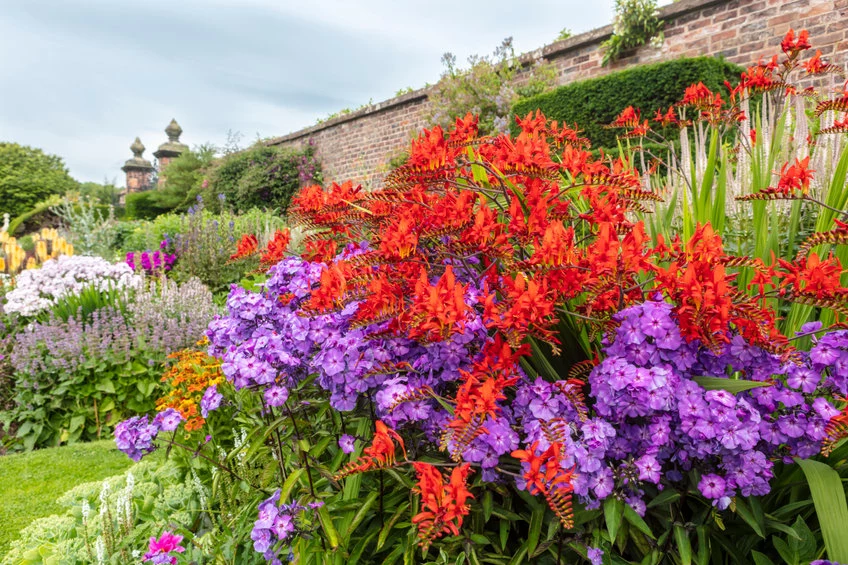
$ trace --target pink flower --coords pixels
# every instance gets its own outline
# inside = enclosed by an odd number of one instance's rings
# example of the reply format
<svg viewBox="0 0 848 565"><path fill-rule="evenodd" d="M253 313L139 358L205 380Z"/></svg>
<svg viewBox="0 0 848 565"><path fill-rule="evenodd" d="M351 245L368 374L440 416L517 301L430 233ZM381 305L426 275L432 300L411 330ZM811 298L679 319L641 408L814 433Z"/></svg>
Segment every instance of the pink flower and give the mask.
<svg viewBox="0 0 848 565"><path fill-rule="evenodd" d="M177 562L177 557L168 555L172 552L181 553L186 549L179 544L183 541L183 536L173 534L172 532L164 531L158 540L152 536L149 541L149 551L144 556L144 560L157 565L166 564L175 565Z"/></svg>

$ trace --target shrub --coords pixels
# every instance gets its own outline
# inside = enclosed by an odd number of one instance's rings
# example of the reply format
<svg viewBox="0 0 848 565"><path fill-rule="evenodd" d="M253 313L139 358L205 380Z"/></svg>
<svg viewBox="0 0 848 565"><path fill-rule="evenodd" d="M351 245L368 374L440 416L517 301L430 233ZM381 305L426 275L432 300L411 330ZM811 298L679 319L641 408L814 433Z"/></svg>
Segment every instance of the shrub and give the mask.
<svg viewBox="0 0 848 565"><path fill-rule="evenodd" d="M9 224L8 232L11 236L17 233L28 233L39 230L46 227L49 228L57 227L61 224L61 220L55 210L56 205L61 204L62 200L60 196L54 195L45 200L38 203L29 210L13 218Z"/></svg>
<svg viewBox="0 0 848 565"><path fill-rule="evenodd" d="M616 0L616 15L614 19L614 31L612 36L606 41L602 43L601 47L604 53L602 63L605 67L609 63L617 60L624 51L638 47L647 43L658 41L661 46L663 38L662 30L663 22L659 20L656 0Z"/></svg>
<svg viewBox="0 0 848 565"><path fill-rule="evenodd" d="M115 209L112 204L105 205L97 204L90 198L82 197L75 201L67 197L55 210L62 219L68 231L68 237L74 248L75 252L84 255L96 255L109 259L113 259L117 233L117 222L114 215Z"/></svg>
<svg viewBox="0 0 848 565"><path fill-rule="evenodd" d="M45 154L42 150L7 142L0 142L0 216L6 212L13 218L30 210L39 202L53 195L60 195L77 188L78 184L69 174L61 158L55 155Z"/></svg>
<svg viewBox="0 0 848 565"><path fill-rule="evenodd" d="M126 196L125 203L125 214L128 219L134 220L153 219L163 214L170 212L172 208L166 205L162 205L157 198L154 190L142 191L144 192L131 193Z"/></svg>
<svg viewBox="0 0 848 565"><path fill-rule="evenodd" d="M724 88L724 81L738 83L742 67L714 58L704 57L679 60L642 66L617 72L601 77L573 83L519 102L513 106L513 113L523 118L530 112L541 110L547 118L567 124L579 124L581 134L587 137L594 147L611 149L617 147L616 132L606 127L629 105L651 113L643 117L650 118L657 109L665 110L678 101L687 87L692 84L702 82L710 89L719 90Z"/></svg>
<svg viewBox="0 0 848 565"><path fill-rule="evenodd" d="M284 213L292 196L302 185L320 181L320 166L315 158L312 144L300 150L265 145L260 142L245 150L225 156L213 166L209 174L208 184L203 194L205 202L213 211L221 207L217 197L222 194L227 204L236 210L245 211L253 208L278 209Z"/></svg>
<svg viewBox="0 0 848 565"><path fill-rule="evenodd" d="M468 58L469 69L457 68L455 56L447 52L442 59L445 69L438 83L432 87L428 97L431 109L427 121L450 129L456 118L465 116L469 112L478 115L480 131L484 133L504 132L508 130L510 109L519 99L544 92L553 86L555 71L549 63L539 62L532 68L523 69L513 50L512 39L507 37L495 51L492 58L475 56ZM523 74L522 81L518 81L519 72Z"/></svg>
<svg viewBox="0 0 848 565"><path fill-rule="evenodd" d="M197 195L203 192L203 181L207 172L212 165L216 156L216 148L212 145L207 143L184 152L170 162L161 174L165 177L164 185L151 193L151 197L155 204L161 209L185 211L195 203Z"/></svg>

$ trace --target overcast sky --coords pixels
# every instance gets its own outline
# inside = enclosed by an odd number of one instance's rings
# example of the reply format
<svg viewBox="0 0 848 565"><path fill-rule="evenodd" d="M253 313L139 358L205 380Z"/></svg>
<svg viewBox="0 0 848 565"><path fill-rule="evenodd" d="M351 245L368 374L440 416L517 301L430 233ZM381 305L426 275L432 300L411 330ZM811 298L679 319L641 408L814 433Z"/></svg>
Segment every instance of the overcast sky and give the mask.
<svg viewBox="0 0 848 565"><path fill-rule="evenodd" d="M577 34L611 22L613 0L319 0L292 2L285 0L0 0L0 140L35 146L63 157L73 176L82 181L124 180L120 167L131 154L128 147L137 135L147 147L146 158L165 140L164 127L174 117L184 129L182 141L192 146L205 142L223 144L228 130L241 132L245 144L262 137L282 135L310 125L334 111L391 98L398 89L436 82L441 72L440 55L449 50L462 62L471 54L490 54L503 38L512 35L517 53L532 50L552 41L565 26Z"/></svg>

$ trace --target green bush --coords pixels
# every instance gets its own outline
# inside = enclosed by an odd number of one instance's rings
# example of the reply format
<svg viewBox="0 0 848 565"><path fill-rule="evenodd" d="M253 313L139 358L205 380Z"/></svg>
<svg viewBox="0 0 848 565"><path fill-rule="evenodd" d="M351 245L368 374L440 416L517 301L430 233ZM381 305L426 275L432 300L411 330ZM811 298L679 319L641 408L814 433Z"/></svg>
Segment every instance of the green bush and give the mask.
<svg viewBox="0 0 848 565"><path fill-rule="evenodd" d="M78 187L77 181L70 177L61 157L44 153L42 150L14 143L0 142L0 215L7 213L12 217L22 214L33 208L36 204L52 195L63 194Z"/></svg>
<svg viewBox="0 0 848 565"><path fill-rule="evenodd" d="M651 118L657 109L665 110L671 105L680 100L686 87L700 81L714 91L724 91L724 80L736 84L743 69L737 65L712 57L698 57L642 66L563 86L553 91L520 101L513 106L514 114L522 116L539 109L548 117L570 125L579 124L584 136L590 140L595 148L616 149L616 135L620 130L605 129L605 125L611 123L624 108L631 105L642 110L643 118Z"/></svg>
<svg viewBox="0 0 848 565"><path fill-rule="evenodd" d="M311 145L302 150L295 150L258 143L247 150L227 155L215 164L210 172L208 185L203 194L204 203L211 211L217 211L219 195L223 195L226 203L234 209L243 211L252 208L277 208L284 212L287 208L290 200L303 184L321 181L320 167L314 157L314 152Z"/></svg>
<svg viewBox="0 0 848 565"><path fill-rule="evenodd" d="M172 210L170 207L164 206L157 199L154 191L143 191L145 192L132 193L127 195L125 203L126 210L125 214L128 219L153 219Z"/></svg>

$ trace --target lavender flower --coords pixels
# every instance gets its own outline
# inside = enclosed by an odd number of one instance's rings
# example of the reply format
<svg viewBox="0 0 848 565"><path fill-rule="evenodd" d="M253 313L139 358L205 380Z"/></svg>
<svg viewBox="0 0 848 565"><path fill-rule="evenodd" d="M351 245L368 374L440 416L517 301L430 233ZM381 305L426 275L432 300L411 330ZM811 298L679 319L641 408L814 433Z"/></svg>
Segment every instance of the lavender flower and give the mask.
<svg viewBox="0 0 848 565"><path fill-rule="evenodd" d="M201 414L203 418L207 418L210 412L217 410L220 406L224 396L217 391L217 385L211 385L205 390L200 403Z"/></svg>

